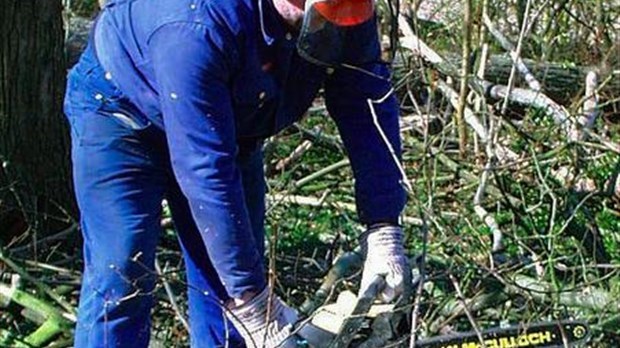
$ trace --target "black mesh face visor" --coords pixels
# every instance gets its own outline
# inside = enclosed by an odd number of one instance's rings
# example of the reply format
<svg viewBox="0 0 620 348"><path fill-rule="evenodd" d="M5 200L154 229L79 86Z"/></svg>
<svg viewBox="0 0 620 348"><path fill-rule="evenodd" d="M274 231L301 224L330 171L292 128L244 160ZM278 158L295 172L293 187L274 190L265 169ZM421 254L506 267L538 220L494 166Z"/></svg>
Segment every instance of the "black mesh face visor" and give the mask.
<svg viewBox="0 0 620 348"><path fill-rule="evenodd" d="M314 64L336 67L342 64L361 64L378 59L379 53L373 0L306 0L304 18L297 46L300 56Z"/></svg>

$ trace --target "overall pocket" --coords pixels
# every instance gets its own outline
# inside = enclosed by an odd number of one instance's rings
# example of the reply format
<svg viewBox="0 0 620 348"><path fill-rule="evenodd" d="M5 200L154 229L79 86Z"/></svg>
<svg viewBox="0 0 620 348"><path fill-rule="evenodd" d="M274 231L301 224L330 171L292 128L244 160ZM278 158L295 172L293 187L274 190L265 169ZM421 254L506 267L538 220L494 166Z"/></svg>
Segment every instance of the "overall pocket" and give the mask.
<svg viewBox="0 0 620 348"><path fill-rule="evenodd" d="M91 55L87 50L80 61L69 73L64 107L66 115L72 128L72 135L78 145L97 145L115 138L135 135L151 126L151 122L143 114L113 83L111 74L105 71Z"/></svg>

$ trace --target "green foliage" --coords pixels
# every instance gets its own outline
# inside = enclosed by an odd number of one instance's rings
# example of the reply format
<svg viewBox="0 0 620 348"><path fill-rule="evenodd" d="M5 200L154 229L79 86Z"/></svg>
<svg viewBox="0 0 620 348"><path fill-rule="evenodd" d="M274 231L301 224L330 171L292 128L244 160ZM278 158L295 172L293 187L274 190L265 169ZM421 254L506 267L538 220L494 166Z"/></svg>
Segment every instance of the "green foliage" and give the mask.
<svg viewBox="0 0 620 348"><path fill-rule="evenodd" d="M607 153L594 159L593 161L589 161L586 166L584 163L584 174L589 177L595 180L598 187L606 187L609 185L608 181L613 177L615 172L620 166L620 160L617 154L611 153Z"/></svg>
<svg viewBox="0 0 620 348"><path fill-rule="evenodd" d="M309 256L317 249L325 248L337 238L349 239L359 232L355 232L354 213L333 208L330 203L343 201L353 202L353 194L350 179L352 175L348 167L337 170L297 188L291 187L295 182L345 158L343 153L332 146L321 143L320 139L314 139L314 145L288 167L280 172L273 172L268 178L271 193L283 190L294 190L288 193L316 197L325 196L324 204L318 207L292 206L287 203L276 203L267 213L268 235L278 233L278 250L285 253L296 251ZM290 129L271 141L266 161L269 167L274 167L280 160L288 158L305 138L300 130ZM320 111L311 113L299 123L299 129L311 130L320 136L332 137L337 134L335 123Z"/></svg>
<svg viewBox="0 0 620 348"><path fill-rule="evenodd" d="M357 233L353 228L351 217L333 212L328 206L316 208L302 207L291 209L291 206L282 206L271 211L269 216L267 234L269 239L277 232L277 244L278 252L287 254L291 253L311 256L318 249L324 249L330 245L336 238L342 238L347 239L354 238Z"/></svg>
<svg viewBox="0 0 620 348"><path fill-rule="evenodd" d="M596 215L596 222L600 229L602 236L605 248L613 258L616 263L620 263L620 217L618 212L606 207ZM616 285L620 286L620 282Z"/></svg>

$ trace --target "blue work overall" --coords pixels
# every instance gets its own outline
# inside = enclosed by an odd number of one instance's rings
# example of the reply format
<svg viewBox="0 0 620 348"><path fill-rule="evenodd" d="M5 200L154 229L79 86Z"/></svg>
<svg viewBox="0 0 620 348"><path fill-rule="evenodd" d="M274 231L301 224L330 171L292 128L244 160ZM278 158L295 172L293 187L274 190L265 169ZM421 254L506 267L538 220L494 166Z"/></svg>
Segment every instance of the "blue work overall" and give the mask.
<svg viewBox="0 0 620 348"><path fill-rule="evenodd" d="M327 107L338 127L353 168L358 212L361 223L396 222L405 202L399 170L373 121L367 99L382 99L391 89L388 66L379 61L352 69L329 70L302 60L295 50L295 33L289 31L269 0L110 0L99 18L89 44L77 65L70 71L64 109L72 128L72 153L76 194L81 214L85 264L75 339L75 347L147 347L150 334L150 313L155 285L154 258L159 236L162 198L169 202L187 270L189 319L192 346L198 347L243 346L237 332L224 319L221 304L248 291L261 291L265 286L264 265L264 214L265 210L262 141L301 118L322 86ZM374 106L381 127L399 156L400 152L397 101L392 95ZM370 22L368 30L376 30L376 25Z"/></svg>

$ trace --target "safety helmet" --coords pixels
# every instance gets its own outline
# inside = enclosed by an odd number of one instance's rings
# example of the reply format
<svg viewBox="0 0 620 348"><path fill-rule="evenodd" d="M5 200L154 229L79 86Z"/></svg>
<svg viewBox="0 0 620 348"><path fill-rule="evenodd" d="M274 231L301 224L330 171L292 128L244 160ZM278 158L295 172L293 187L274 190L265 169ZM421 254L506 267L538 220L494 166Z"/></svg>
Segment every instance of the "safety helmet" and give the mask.
<svg viewBox="0 0 620 348"><path fill-rule="evenodd" d="M316 64L328 66L338 66L344 63L353 64L361 64L377 58L378 54L378 49L376 25L374 21L374 0L306 0L302 26L297 44L299 54L305 59Z"/></svg>

